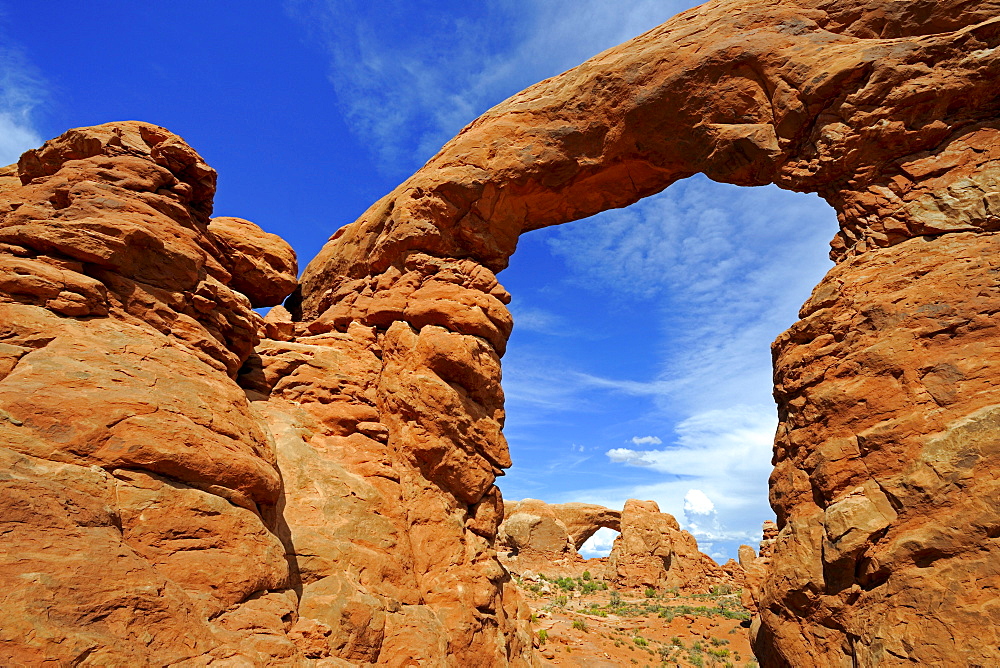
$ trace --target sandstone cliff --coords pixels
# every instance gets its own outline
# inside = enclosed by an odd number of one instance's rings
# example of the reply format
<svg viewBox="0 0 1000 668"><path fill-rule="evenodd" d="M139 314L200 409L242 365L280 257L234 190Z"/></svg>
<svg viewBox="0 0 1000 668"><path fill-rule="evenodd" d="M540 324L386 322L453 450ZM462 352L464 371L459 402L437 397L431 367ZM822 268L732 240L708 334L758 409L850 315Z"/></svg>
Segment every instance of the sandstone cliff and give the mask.
<svg viewBox="0 0 1000 668"><path fill-rule="evenodd" d="M68 132L0 173L0 503L5 544L0 563L5 618L0 629L3 662L156 665L187 662L522 665L532 662L525 609L493 549L504 506L493 479L510 461L501 429L504 417L499 361L512 326L506 292L496 281L521 233L626 205L699 171L719 181L818 192L837 209L841 227L831 252L837 263L773 348L779 417L770 494L780 527L759 602L755 649L767 666L988 665L1000 662L997 477L1000 461L997 249L1000 207L1000 3L995 0L873 3L866 0L752 0L708 3L497 106L467 127L412 177L335 235L306 270L299 290L263 324L251 307L278 302L294 285L295 264L288 246L245 221L211 218L215 174L183 141L155 125L120 123Z"/></svg>
<svg viewBox="0 0 1000 668"><path fill-rule="evenodd" d="M295 257L288 245L245 220L211 217L215 174L184 141L155 125L127 122L74 130L25 155L0 181L0 446L4 547L0 559L5 616L0 628L0 662L9 665L88 663L98 665L312 664L529 665L526 613L490 546L503 510L496 487L459 488L460 501L419 472L420 463L390 442L377 405L403 390L379 379L383 350L370 326L315 333L282 320L277 308L267 324L251 308L279 303L296 285ZM419 382L424 400L452 400L460 417L464 406L449 386L397 371L391 383ZM423 350L418 344L400 364L419 364ZM436 364L456 364L450 356L438 354ZM437 419L438 429L461 428Z"/></svg>

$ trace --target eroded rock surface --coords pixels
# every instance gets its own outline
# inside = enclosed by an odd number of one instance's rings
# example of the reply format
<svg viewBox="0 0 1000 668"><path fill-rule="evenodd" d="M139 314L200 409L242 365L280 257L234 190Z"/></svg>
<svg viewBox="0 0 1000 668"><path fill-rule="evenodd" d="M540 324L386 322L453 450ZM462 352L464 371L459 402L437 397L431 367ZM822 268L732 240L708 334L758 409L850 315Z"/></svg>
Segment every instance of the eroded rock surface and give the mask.
<svg viewBox="0 0 1000 668"><path fill-rule="evenodd" d="M771 491L779 529L760 603L754 646L764 666L991 665L1000 661L998 469L997 232L1000 228L1000 1L751 0L707 3L495 107L467 127L418 172L331 239L304 274L300 292L262 323L251 306L278 302L294 283L288 247L244 221L210 219L215 174L182 140L155 126L128 122L71 131L0 172L0 424L5 548L0 557L5 619L0 628L0 654L7 663L171 664L225 662L488 666L531 662L526 611L493 549L504 507L494 477L508 465L499 361L512 327L507 293L496 281L521 233L626 205L700 171L719 181L818 192L836 208L841 226L831 254L838 262L774 348L779 416Z"/></svg>
<svg viewBox="0 0 1000 668"><path fill-rule="evenodd" d="M257 344L260 318L251 307L258 294L237 292L232 277L242 261L214 234L211 215L215 174L183 140L156 126L140 123L118 123L71 131L26 154L2 184L0 195L0 514L4 545L0 557L4 618L0 626L0 664L163 665L181 663L295 661L300 653L286 635L298 608L279 528L282 487L274 444L234 378ZM247 243L267 243L284 261L257 260L287 285L295 283L295 261L289 247L248 222L242 229Z"/></svg>
<svg viewBox="0 0 1000 668"><path fill-rule="evenodd" d="M296 287L295 257L288 245L246 220L210 217L216 174L179 137L150 124L129 122L73 130L26 155L0 182L0 421L5 548L0 563L6 615L0 627L0 656L5 664L96 662L105 665L156 665L242 661L249 664L530 665L526 609L491 547L503 509L492 475L510 462L499 429L502 412L498 359L488 343L438 327L390 327L387 333L355 322L344 331L292 322L287 311L276 307L265 323L251 307L278 303ZM416 273L467 269L468 264L427 261ZM475 285L503 291L473 271Z"/></svg>

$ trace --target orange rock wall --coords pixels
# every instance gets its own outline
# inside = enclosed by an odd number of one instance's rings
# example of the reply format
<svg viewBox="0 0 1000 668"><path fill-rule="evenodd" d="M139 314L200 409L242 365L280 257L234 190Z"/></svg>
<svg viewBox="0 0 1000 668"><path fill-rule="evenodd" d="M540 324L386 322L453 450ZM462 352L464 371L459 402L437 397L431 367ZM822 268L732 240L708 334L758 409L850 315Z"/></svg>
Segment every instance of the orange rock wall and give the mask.
<svg viewBox="0 0 1000 668"><path fill-rule="evenodd" d="M0 578L4 616L0 629L0 663L7 665L205 665L213 661L292 661L300 653L287 636L297 605L278 528L282 490L274 445L233 376L256 346L260 318L251 308L282 298L273 291L295 286L295 258L287 244L244 221L224 220L220 227L210 218L216 175L183 141L159 127L137 123L118 123L70 132L23 156L17 169L6 169L0 192L0 512ZM269 250L267 266L246 267L240 246L229 243L232 226L239 225L244 242ZM244 293L235 290L233 276L239 266Z"/></svg>
<svg viewBox="0 0 1000 668"><path fill-rule="evenodd" d="M830 666L997 662L997 551L995 373L996 230L1000 229L1000 1L883 2L861 0L709 2L558 77L526 89L468 126L412 177L335 235L307 268L298 291L263 324L251 307L276 303L294 286L294 259L286 245L242 220L210 218L215 174L182 140L154 126L129 122L71 131L0 173L0 451L3 465L0 656L5 663L204 664L219 662L490 666L532 663L525 609L492 547L504 507L493 479L510 462L504 438L500 360L512 325L505 291L496 281L521 233L626 205L699 171L719 181L818 192L836 208L842 226L832 250L837 263L802 311L802 319L774 344L780 419L771 492L780 527L761 599L755 646L764 666Z"/></svg>

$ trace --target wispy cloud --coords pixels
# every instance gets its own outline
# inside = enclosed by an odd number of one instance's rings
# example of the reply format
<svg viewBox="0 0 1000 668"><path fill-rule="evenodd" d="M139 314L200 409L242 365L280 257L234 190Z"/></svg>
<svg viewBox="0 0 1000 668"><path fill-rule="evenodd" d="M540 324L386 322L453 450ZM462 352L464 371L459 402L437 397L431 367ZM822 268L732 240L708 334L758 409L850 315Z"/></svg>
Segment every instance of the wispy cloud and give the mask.
<svg viewBox="0 0 1000 668"><path fill-rule="evenodd" d="M311 31L331 59L331 78L347 120L356 134L372 146L387 172L405 174L432 156L445 142L484 111L531 84L569 69L594 55L662 23L675 13L699 3L686 0L640 0L624 5L595 0L488 0L456 10L454 5L437 10L424 3L363 3L359 0L286 0L287 10Z"/></svg>
<svg viewBox="0 0 1000 668"><path fill-rule="evenodd" d="M559 315L543 309L523 305L517 302L512 302L509 308L516 327L520 330L551 335L565 335L567 328L563 318Z"/></svg>
<svg viewBox="0 0 1000 668"><path fill-rule="evenodd" d="M0 49L0 166L6 165L16 162L24 151L39 146L43 140L33 125L33 113L43 102L46 96L46 89L41 77L21 53L9 45L2 45Z"/></svg>
<svg viewBox="0 0 1000 668"><path fill-rule="evenodd" d="M831 208L816 196L787 193L773 187L743 188L712 183L703 177L694 177L627 209L612 211L560 228L549 241L552 251L567 263L573 280L582 288L598 289L619 299L643 300L659 311L662 348L659 373L654 379L604 378L583 374L579 382L631 394L660 397L661 403L686 404L693 411L745 402L747 396L768 396L771 382L769 345L775 336L795 321L798 308L831 264L826 256L827 243L836 230Z"/></svg>

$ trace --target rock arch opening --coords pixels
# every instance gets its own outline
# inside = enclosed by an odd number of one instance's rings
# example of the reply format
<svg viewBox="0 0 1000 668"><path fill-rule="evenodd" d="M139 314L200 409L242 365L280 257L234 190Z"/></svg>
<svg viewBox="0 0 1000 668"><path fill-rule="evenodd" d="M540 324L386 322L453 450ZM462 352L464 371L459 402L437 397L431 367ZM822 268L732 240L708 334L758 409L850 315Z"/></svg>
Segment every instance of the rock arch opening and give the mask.
<svg viewBox="0 0 1000 668"><path fill-rule="evenodd" d="M837 226L833 211L817 198L767 187L746 189L694 177L629 207L523 236L509 267L498 276L512 295L513 331L504 360L505 431L514 465L497 483L507 499L540 498L550 502L580 500L621 509L626 498L656 498L662 510L678 518L720 563L737 556L739 544L759 541L760 522L772 516L766 493L777 413L772 398L770 343L796 319L798 308L832 264L826 256ZM609 556L612 536L603 536L602 549L588 556Z"/></svg>

